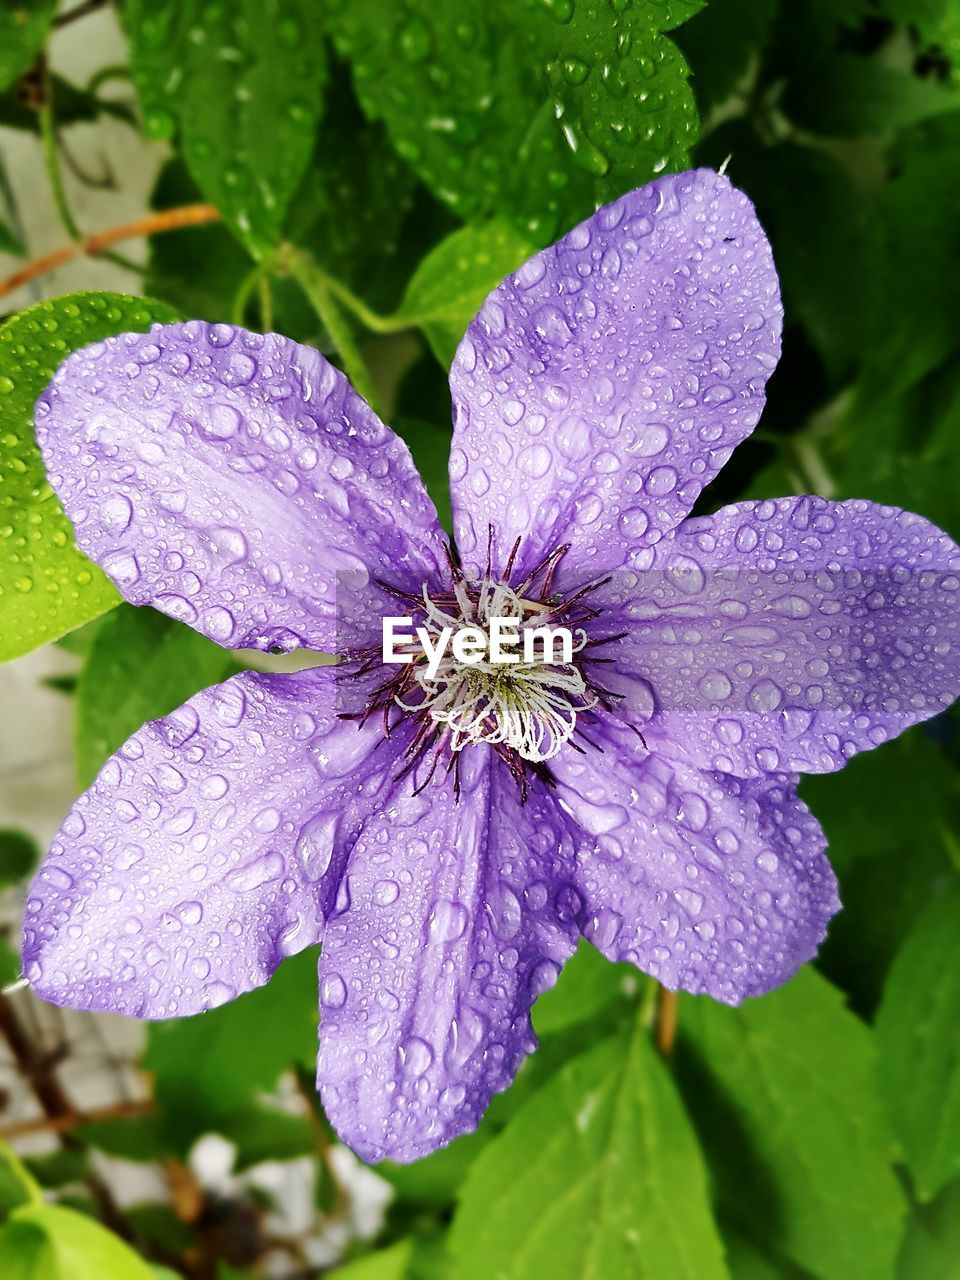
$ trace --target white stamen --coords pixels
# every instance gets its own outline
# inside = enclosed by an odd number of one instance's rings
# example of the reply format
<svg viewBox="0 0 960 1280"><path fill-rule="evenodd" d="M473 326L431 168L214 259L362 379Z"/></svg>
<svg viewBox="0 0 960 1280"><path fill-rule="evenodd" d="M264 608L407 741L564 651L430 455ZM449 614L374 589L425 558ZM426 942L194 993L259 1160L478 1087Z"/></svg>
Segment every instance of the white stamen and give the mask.
<svg viewBox="0 0 960 1280"><path fill-rule="evenodd" d="M433 719L449 728L452 751L483 742L510 746L525 760L542 761L553 757L574 734L578 714L595 705L598 699L589 693L582 672L573 662L558 663L517 661L508 663L490 661L490 618L517 617L521 653L526 627L543 628L544 603L522 599L508 584L483 581L475 604L461 582L454 589L461 616L452 616L434 603L424 588L425 629L439 634L446 628L477 627L488 636L487 656L469 664L456 660L454 644L446 646L438 655L432 646L430 663L421 661L414 672L421 696L416 702L396 698L400 706L409 711L428 711ZM588 641L583 631L578 632L572 652L579 652Z"/></svg>

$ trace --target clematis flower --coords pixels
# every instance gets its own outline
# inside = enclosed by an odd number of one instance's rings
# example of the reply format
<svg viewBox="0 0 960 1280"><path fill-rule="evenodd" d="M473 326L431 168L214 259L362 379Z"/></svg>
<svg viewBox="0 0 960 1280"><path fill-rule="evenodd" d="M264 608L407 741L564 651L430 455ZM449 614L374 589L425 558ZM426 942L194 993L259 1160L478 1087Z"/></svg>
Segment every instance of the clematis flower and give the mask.
<svg viewBox="0 0 960 1280"><path fill-rule="evenodd" d="M69 813L29 892L24 931L24 971L39 996L58 1004L154 1019L196 1014L266 982L284 956L321 941L319 1091L337 1132L366 1159L414 1160L474 1126L535 1045L528 1011L584 936L612 960L628 960L664 984L734 1004L778 986L814 955L839 901L820 826L796 793L797 773L828 771L948 706L960 688L960 549L924 519L887 507L804 496L726 506L712 515L690 516L699 494L758 421L780 349L781 305L772 255L749 200L715 172L703 170L662 178L604 208L502 282L467 329L450 374L455 423L449 464L456 543L451 551L407 449L320 353L281 337L191 321L120 336L70 355L37 405L37 438L80 547L106 570L128 601L162 610L225 646L338 651L347 661L290 675L243 672L134 734ZM409 615L429 632L447 624L487 626L497 611L526 626L567 622L579 638L569 663L504 669L445 660L430 682L420 662L388 667L377 656L379 618Z"/></svg>

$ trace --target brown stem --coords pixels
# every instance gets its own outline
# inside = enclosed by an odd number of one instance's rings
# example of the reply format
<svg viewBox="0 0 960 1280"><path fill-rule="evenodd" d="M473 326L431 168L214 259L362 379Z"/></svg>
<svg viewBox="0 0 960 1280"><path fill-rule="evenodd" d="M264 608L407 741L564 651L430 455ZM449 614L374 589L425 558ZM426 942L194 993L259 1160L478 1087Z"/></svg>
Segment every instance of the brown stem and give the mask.
<svg viewBox="0 0 960 1280"><path fill-rule="evenodd" d="M162 233L169 231L218 222L222 216L213 205L198 203L156 213L137 220L87 237L78 243L55 251L31 262L0 283L0 298L6 296L30 281L82 256L96 256L115 244L125 240Z"/></svg>
<svg viewBox="0 0 960 1280"><path fill-rule="evenodd" d="M0 1034L6 1039L19 1072L30 1086L47 1118L52 1121L75 1116L75 1107L54 1072L62 1056L59 1052L53 1054L39 1053L32 1042L26 1028L8 999L0 994ZM89 1171L85 1177L86 1184L97 1205L103 1222L120 1236L130 1239L129 1228L108 1187L95 1172ZM69 1132L61 1133L61 1141L65 1147L76 1149L81 1145Z"/></svg>
<svg viewBox="0 0 960 1280"><path fill-rule="evenodd" d="M0 1140L9 1140L29 1134L40 1132L64 1133L81 1126L111 1120L152 1114L156 1109L153 1103L147 1102L129 1101L87 1111L81 1113L71 1112L18 1123L0 1131Z"/></svg>
<svg viewBox="0 0 960 1280"><path fill-rule="evenodd" d="M656 1024L656 1045L661 1055L668 1056L672 1051L676 1035L678 1015L678 1002L677 993L662 987L659 994Z"/></svg>

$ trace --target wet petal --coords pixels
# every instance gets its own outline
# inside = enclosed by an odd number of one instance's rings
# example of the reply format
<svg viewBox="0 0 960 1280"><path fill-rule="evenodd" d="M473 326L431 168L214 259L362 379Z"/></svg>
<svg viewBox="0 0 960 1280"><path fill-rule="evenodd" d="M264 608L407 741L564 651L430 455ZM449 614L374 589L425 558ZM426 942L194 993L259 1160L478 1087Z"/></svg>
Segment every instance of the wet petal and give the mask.
<svg viewBox="0 0 960 1280"><path fill-rule="evenodd" d="M503 559L517 535L525 538L522 565L528 568L556 545L571 543L570 563L586 577L631 563L631 554L654 544L690 511L698 494L761 417L765 384L779 357L782 308L771 251L749 200L713 171L701 170L661 178L602 209L557 244L537 255L491 294L462 341L450 375L456 422L450 468L456 536L466 564L483 567L489 524L496 530L498 556Z"/></svg>
<svg viewBox="0 0 960 1280"><path fill-rule="evenodd" d="M335 648L334 599L338 572L351 570L421 583L424 568L443 564L443 535L408 450L319 352L274 334L265 337L227 326L192 322L156 327L148 334L125 334L75 353L63 364L37 406L37 434L52 483L76 529L78 546L106 570L128 601L150 604L227 646Z"/></svg>
<svg viewBox="0 0 960 1280"><path fill-rule="evenodd" d="M489 767L486 748L471 748L462 757L464 792L458 805L445 781L414 797L409 783L402 785L381 812L367 824L350 858L337 910L327 926L321 963L321 1020L318 1083L327 1113L342 1138L366 1159L414 1160L477 1125L492 1094L508 1086L524 1056L536 1046L528 1014L533 999L554 981L576 941L569 877L569 842L548 799L536 793L521 807L516 784L500 764Z"/></svg>
<svg viewBox="0 0 960 1280"><path fill-rule="evenodd" d="M608 726L603 755L565 753L554 761L560 803L581 829L576 883L583 900L580 922L584 935L612 960L629 960L670 988L708 994L731 1005L768 991L789 979L816 951L838 906L835 877L824 854L826 840L817 822L795 792L794 779L784 776L752 780L713 774L648 753L627 728Z"/></svg>
<svg viewBox="0 0 960 1280"><path fill-rule="evenodd" d="M107 762L92 787L77 799L29 889L24 926L23 969L37 995L55 1004L155 1018L196 1013L266 982L282 958L318 941L335 892L340 853L375 797L389 759L370 755L374 734L336 720L333 667L285 676L245 673L195 696L168 717L146 724Z"/></svg>
<svg viewBox="0 0 960 1280"><path fill-rule="evenodd" d="M628 636L606 654L617 662L628 720L639 705L639 723L650 746L706 767L745 776L780 771L819 772L840 768L853 753L873 747L948 707L960 693L960 548L922 517L863 501L835 503L812 496L730 505L714 515L685 522L661 547L649 571L617 574L601 592L605 625Z"/></svg>

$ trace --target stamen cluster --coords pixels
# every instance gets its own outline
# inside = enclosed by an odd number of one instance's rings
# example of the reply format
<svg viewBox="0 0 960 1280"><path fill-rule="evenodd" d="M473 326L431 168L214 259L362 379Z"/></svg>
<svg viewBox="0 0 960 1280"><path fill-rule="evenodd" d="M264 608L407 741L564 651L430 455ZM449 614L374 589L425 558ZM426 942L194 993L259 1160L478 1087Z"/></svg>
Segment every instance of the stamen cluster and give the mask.
<svg viewBox="0 0 960 1280"><path fill-rule="evenodd" d="M526 794L528 771L550 780L546 764L566 743L581 751L577 737L587 740L582 722L597 705L609 708L611 696L597 682L591 666L604 661L591 650L620 637L591 638L588 626L598 615L584 600L601 583L597 582L566 596L554 592L554 577L568 547L559 546L517 584L510 583L520 547L519 538L501 572L494 571L489 547L486 571L480 581L470 582L451 558L451 588L437 593L424 586L418 595L379 584L404 603L421 627L436 636L470 626L488 635L493 618L517 618L520 660L506 664L484 656L468 664L457 659L450 645L430 668L421 645L409 645L410 662L387 669L372 651L349 655L356 675L390 670L389 676L374 688L362 713L348 716L365 722L374 714L381 715L387 737L402 719L413 720L416 726L403 773L408 773L429 759L429 770L417 789L425 787L443 759L458 788L459 756L466 747L486 743L495 749ZM570 661L555 661L543 644L536 661L525 661L524 632L565 626L574 636Z"/></svg>

